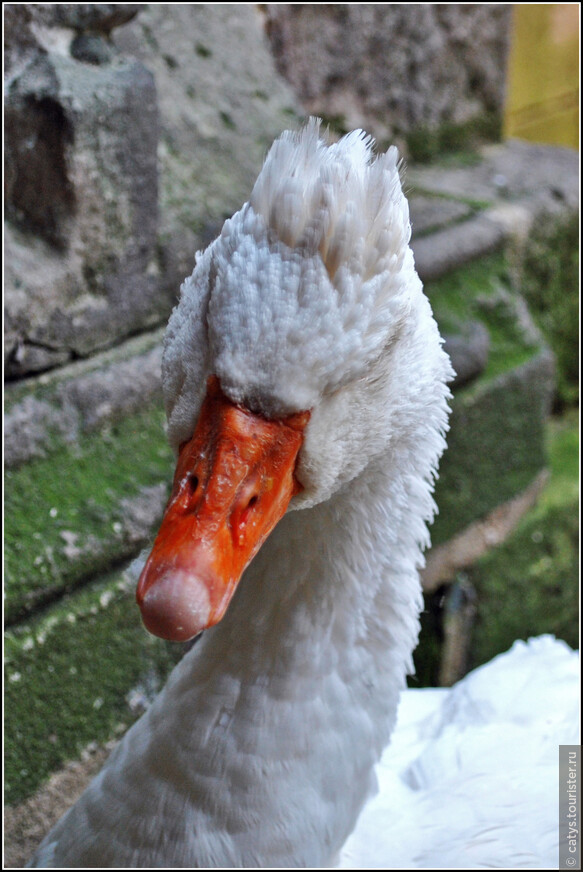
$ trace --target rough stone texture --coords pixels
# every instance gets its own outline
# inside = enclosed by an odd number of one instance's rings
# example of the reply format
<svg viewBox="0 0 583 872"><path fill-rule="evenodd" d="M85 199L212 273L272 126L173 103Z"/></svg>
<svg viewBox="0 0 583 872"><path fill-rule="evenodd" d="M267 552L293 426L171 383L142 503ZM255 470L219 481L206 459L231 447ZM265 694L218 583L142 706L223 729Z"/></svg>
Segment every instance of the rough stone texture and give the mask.
<svg viewBox="0 0 583 872"><path fill-rule="evenodd" d="M433 234L416 239L412 243L417 271L421 279L425 282L437 279L462 265L501 248L506 236L504 228L484 214L480 214L460 224L440 230Z"/></svg>
<svg viewBox="0 0 583 872"><path fill-rule="evenodd" d="M104 3L94 4L38 4L6 4L5 16L5 47L8 51L6 70L10 72L11 65L23 44L27 42L36 47L39 36L39 29L57 27L71 29L77 32L86 32L102 33L108 36L113 29L127 23L144 8L144 4L108 4Z"/></svg>
<svg viewBox="0 0 583 872"><path fill-rule="evenodd" d="M152 4L127 26L115 32L114 41L119 50L140 60L155 76L160 110L161 132L158 156L160 169L160 246L162 254L162 284L175 296L181 281L193 270L195 250L206 246L217 235L224 220L247 200L264 157L273 140L283 129L296 126L301 110L291 89L277 73L257 8L251 5Z"/></svg>
<svg viewBox="0 0 583 872"><path fill-rule="evenodd" d="M518 200L523 201L528 208L529 214L542 208L565 207L576 211L579 205L579 154L573 149L535 144L510 139L502 144L485 146L480 151L480 160L470 166L408 166L406 176L407 182L415 190L468 200L481 201L487 204L496 204L502 218L505 206L510 206Z"/></svg>
<svg viewBox="0 0 583 872"><path fill-rule="evenodd" d="M509 535L526 512L534 506L549 477L548 470L543 469L535 477L529 486L522 492L507 502L500 505L484 517L474 522L454 536L449 541L435 547L429 551L424 569L420 572L424 593L432 593L441 585L452 581L459 570L467 568L493 547L502 543Z"/></svg>
<svg viewBox="0 0 583 872"><path fill-rule="evenodd" d="M475 379L485 369L488 359L490 340L488 331L481 322L471 321L463 325L459 335L445 335L444 349L449 356L456 375L450 386L453 390Z"/></svg>
<svg viewBox="0 0 583 872"><path fill-rule="evenodd" d="M194 252L213 239L223 220L246 200L269 144L284 128L297 123L295 96L277 74L257 9L250 7L189 5L134 7L130 4L31 4L27 7L11 6L7 15L6 177L7 186L5 355L8 378L43 371L115 344L124 337L166 321L182 280L193 270ZM158 104L161 112L161 138L158 142ZM157 161L162 174L158 193Z"/></svg>
<svg viewBox="0 0 583 872"><path fill-rule="evenodd" d="M108 34L115 28L130 21L145 6L141 4L114 4L100 3L98 4L54 4L45 11L45 21L47 25L58 25L71 28L77 31L90 31Z"/></svg>
<svg viewBox="0 0 583 872"><path fill-rule="evenodd" d="M161 335L159 331L150 337L131 340L120 349L93 356L90 361L75 363L26 383L26 387L7 386L4 425L4 462L8 469L34 458L45 457L48 452L64 444L77 442L80 437L124 416L138 411L153 400L161 400L160 366L161 362Z"/></svg>
<svg viewBox="0 0 583 872"><path fill-rule="evenodd" d="M462 123L486 112L500 112L503 102L506 61L509 41L511 6L505 4L267 4L265 10L267 29L279 70L293 86L308 112L339 119L346 128L363 126L382 139L394 139L415 128L434 127L444 122Z"/></svg>
<svg viewBox="0 0 583 872"><path fill-rule="evenodd" d="M112 30L128 22L143 9L143 4L5 4L4 15L4 50L5 72L8 83L19 74L28 62L42 50L56 50L76 56L72 47L76 40L86 37L97 41L94 45L100 44L101 61L110 60L113 54L109 38Z"/></svg>
<svg viewBox="0 0 583 872"><path fill-rule="evenodd" d="M99 68L79 62L64 54L38 50L22 71L11 80L6 99L5 124L6 154L6 212L9 220L5 236L6 285L5 355L7 376L15 376L52 366L76 356L85 356L161 319L169 306L162 306L156 278L157 196L157 108L153 76L137 61L120 59Z"/></svg>
<svg viewBox="0 0 583 872"><path fill-rule="evenodd" d="M412 231L412 238L416 238L428 234L471 217L474 211L471 205L461 201L448 199L444 197L433 197L414 194L409 199L409 209ZM407 183L407 178L405 173L405 186Z"/></svg>

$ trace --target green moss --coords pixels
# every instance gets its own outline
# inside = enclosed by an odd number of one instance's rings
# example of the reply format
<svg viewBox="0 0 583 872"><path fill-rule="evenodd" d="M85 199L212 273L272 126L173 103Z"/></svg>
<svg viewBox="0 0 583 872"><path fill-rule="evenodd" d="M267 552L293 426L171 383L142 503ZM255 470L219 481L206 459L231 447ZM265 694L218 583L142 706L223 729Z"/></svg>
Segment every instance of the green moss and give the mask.
<svg viewBox="0 0 583 872"><path fill-rule="evenodd" d="M499 287L510 288L511 284L508 265L504 253L498 252L468 263L438 279L425 283L425 290L431 301L437 319L443 328L443 321L449 322L445 326L454 329L464 322L479 314L484 308L484 300L494 297Z"/></svg>
<svg viewBox="0 0 583 872"><path fill-rule="evenodd" d="M548 387L539 370L543 363L537 359L483 385L481 389L460 392L453 400L447 451L441 461L435 496L440 511L432 527L432 543L437 544L446 541L457 532L524 490L546 463L544 432L545 406Z"/></svg>
<svg viewBox="0 0 583 872"><path fill-rule="evenodd" d="M141 687L152 694L162 685L176 658L163 642L151 636L143 629L133 598L133 583L126 577L113 576L50 608L40 619L32 620L7 633L5 643L5 799L9 804L21 801L33 792L57 768L69 759L75 758L89 742L102 742L110 738L121 724L128 725L135 719L125 697L132 688Z"/></svg>
<svg viewBox="0 0 583 872"><path fill-rule="evenodd" d="M519 289L525 297L533 315L550 344L557 360L558 378L558 401L561 406L577 405L579 390L579 244L580 233L578 213L572 212L554 218L545 214L536 220L529 235L518 271Z"/></svg>
<svg viewBox="0 0 583 872"><path fill-rule="evenodd" d="M578 648L578 505L574 503L563 507L556 506L541 519L532 519L522 524L519 530L499 552L486 558L468 574L478 593L478 618L474 633L472 665L478 665L487 661L496 654L507 649L516 638L526 639L548 631Z"/></svg>
<svg viewBox="0 0 583 872"><path fill-rule="evenodd" d="M460 124L446 121L435 127L422 125L404 135L410 160L419 163L437 162L441 166L476 166L482 160L477 152L477 147L485 142L498 142L501 138L501 119L498 113L485 113Z"/></svg>
<svg viewBox="0 0 583 872"><path fill-rule="evenodd" d="M507 261L502 253L496 253L472 262L449 273L441 278L425 283L425 291L429 297L437 319L443 331L456 330L465 321L469 320L476 315L476 302L487 296L492 296L500 285L508 287L510 283Z"/></svg>
<svg viewBox="0 0 583 872"><path fill-rule="evenodd" d="M440 465L440 475L436 490L439 513L431 531L434 544L445 541L458 531L526 488L540 469L545 466L544 420L546 399L549 391L547 369L540 357L541 346L536 336L526 335L520 321L516 296L512 291L508 264L504 254L498 253L471 263L425 286L442 333L457 334L468 321L479 321L486 327L490 340L488 360L485 369L478 379L456 392L452 405L447 449Z"/></svg>
<svg viewBox="0 0 583 872"><path fill-rule="evenodd" d="M322 114L320 115L324 129L328 128L330 132L339 136L343 136L350 131L350 127L344 115L342 114L336 114L328 115Z"/></svg>
<svg viewBox="0 0 583 872"><path fill-rule="evenodd" d="M509 266L505 254L497 253L468 264L436 281L428 282L425 287L442 333L458 334L466 322L479 321L487 328L490 339L490 346L487 365L479 383L482 387L484 382L525 363L539 350L540 344L526 335L520 324L515 297L512 292Z"/></svg>
<svg viewBox="0 0 583 872"><path fill-rule="evenodd" d="M15 470L7 470L5 477L5 617L10 621L78 584L91 574L105 570L134 552L140 545L127 536L122 500L137 496L145 487L170 482L172 477L172 456L164 434L164 413L156 406L84 438L79 446L58 450L46 459L33 461Z"/></svg>
<svg viewBox="0 0 583 872"><path fill-rule="evenodd" d="M573 414L546 423L546 440L549 446L550 478L534 508L529 511L504 543L481 558L473 567L458 575L459 580L472 585L476 592L477 616L472 638L469 668L474 668L508 649L516 639L524 639L544 633L551 633L578 648L579 531L578 526L579 435L577 415ZM437 683L442 652L445 598L448 588L444 586L434 593L425 596L425 608L421 618L420 642L415 654L416 675L409 680L410 686L431 686Z"/></svg>
<svg viewBox="0 0 583 872"><path fill-rule="evenodd" d="M540 349L540 342L526 336L521 325L515 299L511 294L505 291L502 284L497 291L494 283L492 296L483 295L475 300L475 314L487 328L490 338L490 349L487 363L482 376L483 380L490 380L509 370L520 366L533 357L534 353Z"/></svg>
<svg viewBox="0 0 583 872"><path fill-rule="evenodd" d="M536 507L523 519L511 537L501 546L480 560L467 574L478 595L478 609L472 649L473 666L479 665L509 647L516 638L524 639L543 633L552 633L565 641L574 648L578 647L579 534L578 513L578 426L576 421L566 421L551 428L551 479Z"/></svg>
<svg viewBox="0 0 583 872"><path fill-rule="evenodd" d="M492 200L485 200L470 196L464 196L457 194L444 193L430 188L425 188L422 184L416 183L407 192L408 196L413 195L419 195L428 198L438 199L466 204L476 212L480 212L489 208L492 204ZM462 216L459 221L460 224L467 220L467 216Z"/></svg>
<svg viewBox="0 0 583 872"><path fill-rule="evenodd" d="M567 501L576 502L579 497L579 431L578 414L576 410L571 410L561 418L554 418L549 422L547 435L548 447L552 476L545 490L538 503L536 511L544 515L550 509Z"/></svg>

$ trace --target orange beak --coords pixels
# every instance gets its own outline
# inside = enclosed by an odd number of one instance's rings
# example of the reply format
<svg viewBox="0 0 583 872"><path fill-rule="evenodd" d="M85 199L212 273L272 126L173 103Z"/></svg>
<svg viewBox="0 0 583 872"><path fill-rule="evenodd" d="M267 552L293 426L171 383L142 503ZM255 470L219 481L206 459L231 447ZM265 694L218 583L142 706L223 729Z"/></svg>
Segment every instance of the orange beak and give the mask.
<svg viewBox="0 0 583 872"><path fill-rule="evenodd" d="M181 446L171 496L151 553L139 579L136 596L146 628L155 635L174 641L185 641L217 623L223 616L245 569L286 510L292 496L302 490L293 473L310 412L299 413L282 420L269 421L231 403L222 392L217 377L211 376L193 437Z"/></svg>

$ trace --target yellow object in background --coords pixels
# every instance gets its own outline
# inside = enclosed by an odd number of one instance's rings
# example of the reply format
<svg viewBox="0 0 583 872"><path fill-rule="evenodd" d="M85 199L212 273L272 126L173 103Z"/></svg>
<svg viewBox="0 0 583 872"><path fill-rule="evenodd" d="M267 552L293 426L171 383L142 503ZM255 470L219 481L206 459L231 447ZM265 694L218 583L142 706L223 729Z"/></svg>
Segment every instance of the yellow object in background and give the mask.
<svg viewBox="0 0 583 872"><path fill-rule="evenodd" d="M567 146L577 149L579 144L579 3L569 4L526 4L513 6L513 28L508 73L504 131L506 136L542 143Z"/></svg>

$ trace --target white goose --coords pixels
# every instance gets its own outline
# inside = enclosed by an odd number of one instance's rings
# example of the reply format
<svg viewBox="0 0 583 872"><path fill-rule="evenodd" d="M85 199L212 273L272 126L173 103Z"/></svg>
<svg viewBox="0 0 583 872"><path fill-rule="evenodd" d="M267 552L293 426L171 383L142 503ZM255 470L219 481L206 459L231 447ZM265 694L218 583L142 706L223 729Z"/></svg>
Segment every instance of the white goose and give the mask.
<svg viewBox="0 0 583 872"><path fill-rule="evenodd" d="M144 624L161 637L184 640L207 631L175 669L162 693L125 737L87 791L44 840L32 864L63 867L283 867L328 865L344 843L374 785L374 768L395 724L399 694L411 665L422 601L418 573L434 508L431 491L447 425L450 365L413 264L407 203L401 189L395 148L372 160L370 139L357 130L329 147L319 137L319 123L312 119L300 134L284 133L273 145L248 203L225 224L219 238L200 256L170 320L164 351L163 380L171 442L179 454L174 489L161 528L137 588Z"/></svg>

